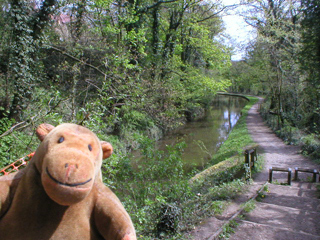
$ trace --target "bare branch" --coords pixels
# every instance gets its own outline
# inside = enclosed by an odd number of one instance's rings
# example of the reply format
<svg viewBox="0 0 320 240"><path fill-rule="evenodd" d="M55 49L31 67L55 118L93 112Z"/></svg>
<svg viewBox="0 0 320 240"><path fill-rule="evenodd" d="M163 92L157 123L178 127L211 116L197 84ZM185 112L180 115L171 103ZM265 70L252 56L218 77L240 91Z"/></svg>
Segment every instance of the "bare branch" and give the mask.
<svg viewBox="0 0 320 240"><path fill-rule="evenodd" d="M25 121L22 122L18 123L13 126L8 130L2 134L0 135L0 139L1 138L10 134L17 128L20 126L21 129L21 126L22 125L28 123ZM24 126L22 126L22 127L26 127Z"/></svg>
<svg viewBox="0 0 320 240"><path fill-rule="evenodd" d="M51 45L46 45L50 48L61 53L62 54L85 65L89 67L94 69L100 73L105 76L106 74L98 68L90 64L85 62L82 60L71 55L65 51L62 50L58 48Z"/></svg>
<svg viewBox="0 0 320 240"><path fill-rule="evenodd" d="M46 46L54 50L59 52L64 55L68 57L85 65L97 71L103 75L106 81L107 77L107 74L105 73L97 67L82 60L73 56L65 51L62 50L56 47L51 45L48 45ZM115 90L116 88L111 84L110 83L110 88L115 95L117 91Z"/></svg>
<svg viewBox="0 0 320 240"><path fill-rule="evenodd" d="M152 5L148 6L137 11L137 13L145 13L149 10L154 8L162 4L176 2L179 0L171 0L165 1L161 0L157 2Z"/></svg>
<svg viewBox="0 0 320 240"><path fill-rule="evenodd" d="M232 5L228 5L223 7L216 12L215 12L209 16L200 20L197 21L197 23L206 21L207 20L211 19L218 16L221 13L228 9L240 6L240 5L244 5L242 4L234 4ZM212 9L212 8L213 7L209 8Z"/></svg>

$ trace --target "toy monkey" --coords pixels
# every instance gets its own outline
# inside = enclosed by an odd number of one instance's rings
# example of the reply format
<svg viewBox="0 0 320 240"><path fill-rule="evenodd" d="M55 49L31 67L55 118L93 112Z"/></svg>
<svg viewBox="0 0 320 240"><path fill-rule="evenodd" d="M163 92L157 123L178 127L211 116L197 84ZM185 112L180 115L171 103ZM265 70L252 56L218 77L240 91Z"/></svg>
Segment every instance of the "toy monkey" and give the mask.
<svg viewBox="0 0 320 240"><path fill-rule="evenodd" d="M37 136L42 141L27 167L21 171L0 177L0 239L11 240L92 240L100 239L111 240L136 240L136 234L131 219L115 194L102 183L101 170L102 159L108 158L112 153L113 149L110 143L100 141L95 134L86 128L75 124L62 124L56 127L49 124L42 124L36 130Z"/></svg>

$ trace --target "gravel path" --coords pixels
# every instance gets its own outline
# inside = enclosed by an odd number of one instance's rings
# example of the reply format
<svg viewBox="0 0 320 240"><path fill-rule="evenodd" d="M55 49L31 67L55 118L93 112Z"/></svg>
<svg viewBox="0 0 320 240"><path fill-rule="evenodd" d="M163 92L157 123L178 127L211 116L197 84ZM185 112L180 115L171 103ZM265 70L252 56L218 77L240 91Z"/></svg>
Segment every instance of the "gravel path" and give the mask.
<svg viewBox="0 0 320 240"><path fill-rule="evenodd" d="M319 194L315 189L315 184L309 182L313 174L307 173L299 173L299 181L293 182L291 186L287 186L276 184L268 184L269 193L267 193L265 198L255 204L255 209L247 214L244 214L244 218L236 220L239 224L234 233L229 240L270 240L274 239L281 240L298 240L302 239L307 240L320 240L320 205ZM279 138L266 126L258 112L259 104L263 101L260 99L259 103L254 105L248 112L247 124L249 132L254 140L259 146L259 151L263 154L265 162L265 166L262 172L254 176L254 184L261 185L268 180L270 167L290 168L294 171L295 167L313 169L319 170L319 166L299 153L299 147L287 145ZM274 172L274 180L280 183L287 182L288 173Z"/></svg>
<svg viewBox="0 0 320 240"><path fill-rule="evenodd" d="M248 129L253 139L259 146L259 150L264 154L265 164L264 170L253 178L256 183L268 181L268 173L270 167L292 168L293 171L295 167L314 168L319 168L319 166L310 160L299 153L300 149L298 146L287 145L279 138L275 135L269 127L267 127L263 120L258 111L259 105L262 101L261 98L258 103L253 106L248 112L247 123Z"/></svg>
<svg viewBox="0 0 320 240"><path fill-rule="evenodd" d="M269 192L263 201L256 203L256 208L251 212L245 215L245 219L238 219L239 226L235 229L235 233L230 238L230 240L270 240L274 239L281 240L308 240L316 239L320 240L320 201L314 184L306 182L313 175L308 173L299 173L299 177L303 181L293 182L292 186L285 186L277 184L268 184ZM188 234L188 239L199 240L213 240L217 238L223 226L229 221L231 217L235 216L243 204L254 196L259 188L268 180L270 167L291 168L293 171L295 167L316 169L320 170L320 166L310 160L299 153L299 147L287 145L270 130L263 121L258 111L262 98L248 111L247 123L248 129L253 139L259 146L258 154L262 154L265 161L264 169L253 177L254 181L248 192L240 196L227 208L221 216L212 217L203 221L195 230ZM282 182L286 182L288 173L274 172L274 181Z"/></svg>

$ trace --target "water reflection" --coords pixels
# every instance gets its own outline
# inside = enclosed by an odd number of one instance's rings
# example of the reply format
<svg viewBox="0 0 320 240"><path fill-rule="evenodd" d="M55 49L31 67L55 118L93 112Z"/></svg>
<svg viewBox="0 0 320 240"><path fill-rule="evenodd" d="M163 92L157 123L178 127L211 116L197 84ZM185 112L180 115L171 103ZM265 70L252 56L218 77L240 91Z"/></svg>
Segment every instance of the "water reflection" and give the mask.
<svg viewBox="0 0 320 240"><path fill-rule="evenodd" d="M242 98L238 97L222 95L218 95L215 99L212 106L208 110L205 117L198 121L188 123L167 136L163 139L157 142L158 149L165 149L165 145L171 145L181 141L185 141L187 145L182 157L187 164L201 166L205 164L218 149L225 140L227 139L228 135L238 120L240 116L242 108L246 105L246 100Z"/></svg>

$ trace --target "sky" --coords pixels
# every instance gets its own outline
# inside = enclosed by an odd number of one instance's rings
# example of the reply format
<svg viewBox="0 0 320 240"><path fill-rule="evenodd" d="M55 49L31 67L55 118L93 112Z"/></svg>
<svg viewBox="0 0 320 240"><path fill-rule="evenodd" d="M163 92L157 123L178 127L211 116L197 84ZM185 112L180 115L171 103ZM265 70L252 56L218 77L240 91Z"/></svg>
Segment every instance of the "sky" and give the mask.
<svg viewBox="0 0 320 240"><path fill-rule="evenodd" d="M223 16L223 20L225 25L226 30L224 32L222 38L226 45L233 47L235 51L231 58L231 59L235 61L243 59L245 54L244 47L248 45L249 41L255 38L255 33L254 29L250 26L246 24L243 18L237 15L235 11L229 11L227 15ZM236 4L240 2L239 0L222 0L224 5L229 5Z"/></svg>

